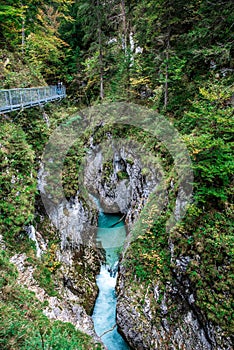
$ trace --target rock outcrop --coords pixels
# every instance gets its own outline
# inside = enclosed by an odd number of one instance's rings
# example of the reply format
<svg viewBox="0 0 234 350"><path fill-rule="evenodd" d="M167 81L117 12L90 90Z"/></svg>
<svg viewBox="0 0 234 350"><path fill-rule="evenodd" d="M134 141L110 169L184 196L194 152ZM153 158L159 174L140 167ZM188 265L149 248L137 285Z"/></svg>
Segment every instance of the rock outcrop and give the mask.
<svg viewBox="0 0 234 350"><path fill-rule="evenodd" d="M157 349L162 350L166 349L207 350L232 350L232 340L218 325L218 319L216 325L209 321L201 309L196 306L196 290L194 290L188 278L183 275L187 268L190 258L188 257L182 257L175 262L177 267L174 272L171 280L155 279L148 284L142 283L138 283L129 279L129 274L126 268L121 264L118 282L117 323L120 330L131 346L136 350L153 350Z"/></svg>
<svg viewBox="0 0 234 350"><path fill-rule="evenodd" d="M135 222L149 195L160 182L162 176L159 169L152 165L147 164L147 176L143 172L145 164L139 157L138 152L133 147L117 146L113 142L109 149L110 154L108 159L106 159L106 150L102 148L98 145L93 147L87 159L84 174L84 183L89 192L98 197L104 212L111 213L120 213L125 214L125 221L129 228Z"/></svg>
<svg viewBox="0 0 234 350"><path fill-rule="evenodd" d="M68 200L63 195L56 203L56 200L50 200L50 193L46 190L47 182L47 177L49 176L44 169L43 165L42 165L38 175L38 187L45 206L47 214L53 224L59 232L61 249L72 249L70 250L79 249L80 245L92 246L94 242L97 224L97 211L93 203L87 199L80 198L79 193L76 193L76 195Z"/></svg>
<svg viewBox="0 0 234 350"><path fill-rule="evenodd" d="M131 260L131 253L127 249L120 264L117 288L118 299L117 304L117 326L134 350L176 349L197 350L232 350L231 340L221 328L209 320L203 312L196 304L196 291L186 273L191 257L187 256L174 257L174 245L168 234L167 241L168 247L166 248L170 257L169 272L167 277L158 275L149 274L148 282L139 283L138 278L128 271L124 261ZM150 196L161 183L163 175L160 166L155 165L148 162L146 166L133 147L118 146L112 141L110 136L109 148L103 149L100 145L90 144L90 148L83 171L84 184L89 193L98 198L105 213L122 213L125 217L125 221L130 232ZM82 201L77 192L77 196L69 201L63 201L59 203L55 211L51 211L50 215L60 229L61 239L61 251L58 255L58 259L62 264L65 287L82 301L81 295L85 292L79 284L79 263L85 269L80 269L83 283L87 279L87 285L92 290L93 298L90 304L94 303L97 293L94 285L89 281L94 281L95 274L98 263L97 251L92 252L95 235L93 228L97 222L97 212L93 211L93 207ZM180 219L187 201L187 194L180 188L175 199L176 188L169 175L162 192L161 210L170 205L170 196L173 196L174 203L173 212L175 221ZM90 276L84 275L83 271L89 270L89 266L93 266ZM169 224L167 230L171 228ZM99 264L101 259L99 254Z"/></svg>
<svg viewBox="0 0 234 350"><path fill-rule="evenodd" d="M53 230L57 232L50 239L56 238L59 242L56 252L56 261L61 265L60 269L60 278L63 282L63 285L79 299L79 303L83 306L88 314L91 314L98 293L98 289L96 285L96 276L100 269L100 265L103 258L100 250L95 247L95 237L97 225L97 218L98 214L93 202L88 200L84 201L78 194L68 200L64 197L59 202L49 206L49 198L44 198L44 203L51 222L53 223ZM42 198L48 195L45 189L47 185L47 175L42 166L38 178L38 187L40 190ZM41 204L37 211L41 222L49 220Z"/></svg>
<svg viewBox="0 0 234 350"><path fill-rule="evenodd" d="M44 289L40 287L38 283L35 279L33 275L35 268L28 261L26 254L15 254L10 260L14 264L16 265L19 274L17 279L17 283L21 285L25 286L31 291L35 293L35 295L42 303L46 301L48 306L44 307L43 313L50 319L55 320L59 320L63 322L69 322L73 324L77 329L92 336L95 342L100 342L100 339L97 337L93 327L93 322L91 317L87 315L86 311L80 304L80 298L73 293L67 288L61 284L56 287L59 292L59 296L52 296L48 295Z"/></svg>

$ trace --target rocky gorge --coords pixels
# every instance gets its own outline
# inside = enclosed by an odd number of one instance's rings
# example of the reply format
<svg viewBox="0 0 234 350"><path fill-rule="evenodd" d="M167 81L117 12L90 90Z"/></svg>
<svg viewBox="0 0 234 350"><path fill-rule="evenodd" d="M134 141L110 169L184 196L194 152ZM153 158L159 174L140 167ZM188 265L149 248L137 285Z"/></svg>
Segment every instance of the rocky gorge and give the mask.
<svg viewBox="0 0 234 350"><path fill-rule="evenodd" d="M173 245L170 235L168 233L166 250L170 251L170 263L171 269L169 277L151 275L152 280L146 283L137 281L136 275L134 279L129 272L126 261L131 258L131 250L126 247L121 260L117 289L117 324L120 330L133 349L163 349L167 348L176 349L218 349L232 349L232 341L220 327L209 321L203 311L196 304L196 291L186 271L192 259L201 259L201 257L186 256L182 255L174 256ZM100 151L89 157L86 175L86 186L99 196L103 207L109 212L116 211L125 214L125 221L130 232L148 197L160 183L161 175L160 171L152 168L147 177L142 175L142 170L144 166L133 152L129 154L127 150L123 148L117 149L112 146L113 152L112 166L108 181L103 181L103 158ZM175 217L179 218L181 205L183 197L177 197L174 212ZM172 184L168 188L165 204L169 205L170 192L174 192ZM120 180L118 176L122 172L126 174L127 179Z"/></svg>
<svg viewBox="0 0 234 350"><path fill-rule="evenodd" d="M125 245L119 253L120 258L117 285L117 315L116 320L119 331L133 349L203 349L232 350L232 342L230 329L223 326L222 322L207 312L218 300L227 310L230 297L229 286L221 294L218 283L207 291L212 295L203 294L204 281L208 278L201 269L207 254L206 242L195 236L190 230L196 230L189 220L192 212L188 211L188 221L181 226L179 220L184 207L187 203L186 191L176 185L176 175L168 165L165 171L159 161L148 160L133 139L124 144L116 142L110 131L105 132L105 141L94 141L95 135L91 135L85 145L86 152L84 165L81 169L82 186L71 197L66 196L53 205L46 206L46 213L39 196L37 199L34 225L25 226L25 231L35 244L36 254L44 270L38 270L34 259L31 263L25 254L16 254L10 259L19 271L18 283L33 291L38 299L49 304L42 310L49 319L72 323L78 329L90 335L96 345L102 341L95 335L91 315L98 293L96 277L105 258L102 247L96 245L96 234L98 211L92 196L97 197L105 213L118 213L125 222L127 233ZM38 175L38 188L43 199L44 194L48 201L46 190L50 178L42 165ZM215 271L211 270L212 274L229 272L230 258L226 255L223 264L214 263ZM52 275L52 294L46 285L42 283L40 274L49 270ZM168 229L167 224L172 211L176 223ZM227 315L223 312L225 324ZM203 303L208 297L209 303ZM191 211L195 208L191 205Z"/></svg>
<svg viewBox="0 0 234 350"><path fill-rule="evenodd" d="M68 200L64 199L55 206L51 206L49 212L47 207L47 213L54 226L52 237L58 235L58 244L54 249L54 260L59 266L55 274L55 278L61 299L66 299L64 309L58 310L58 302L53 297L53 303L49 303L49 307L45 310L45 314L52 318L66 321L71 318L70 322L83 331L92 335L93 325L87 314L91 314L98 291L96 285L95 278L100 268L100 263L104 260L103 251L97 248L95 239L98 211L92 196L97 196L106 213L122 213L129 229L138 216L149 194L159 180L161 175L151 172L148 182L141 173L142 164L133 151L129 151L125 148L115 149L108 162L113 171L108 174L108 181L106 181L105 172L107 164L103 165L105 156L100 146L96 145L91 148L93 152L89 152L84 173L84 184L91 196L84 201L78 193ZM37 232L34 227L28 228L28 233L35 242L38 250L38 255L47 252L47 246L39 232L40 223ZM42 198L46 193L47 175L42 165L38 175L38 185ZM38 214L42 223L48 220L41 203L38 209ZM19 256L12 259L19 267L24 256ZM35 285L30 278L26 278L26 286ZM119 180L118 175L125 173L124 179ZM27 270L22 267L21 272L25 270L27 276ZM41 294L39 286L37 293ZM74 309L79 311L74 315ZM21 278L21 283L25 279Z"/></svg>
<svg viewBox="0 0 234 350"><path fill-rule="evenodd" d="M234 254L234 164L233 160L234 82L233 0L171 1L167 0L111 1L63 0L43 1L1 0L0 5L0 285L0 350L7 350L142 350L234 350L233 258Z"/></svg>
<svg viewBox="0 0 234 350"><path fill-rule="evenodd" d="M145 284L143 280L140 284L136 276L132 276L129 272L127 261L132 258L131 254L130 241L125 245L121 260L117 288L117 324L120 331L134 349L164 349L169 346L173 349L232 349L232 343L231 338L227 337L224 330L209 321L201 309L196 306L196 291L186 271L195 257L187 255L175 255L171 236L168 234L163 249L168 251L170 258L170 271L166 278L162 275L154 276L152 271L151 281ZM84 184L88 192L98 197L105 212L110 213L121 213L124 217L128 232L132 230L150 194L154 192L162 179L161 168L149 167L146 175L144 171L145 167L136 151L125 145L117 147L109 134L108 158L102 146L93 144L87 157L84 172ZM183 204L183 193L178 196L175 201L173 183L168 180L168 186L164 200L164 212L170 204L170 200L176 202L174 209L174 216L180 218L180 209ZM87 224L87 215L82 217L82 211L80 207L78 212L74 216ZM74 245L75 241L70 237L69 241ZM71 211L77 210L74 203ZM77 241L77 232L73 235ZM153 263L158 263L157 259Z"/></svg>

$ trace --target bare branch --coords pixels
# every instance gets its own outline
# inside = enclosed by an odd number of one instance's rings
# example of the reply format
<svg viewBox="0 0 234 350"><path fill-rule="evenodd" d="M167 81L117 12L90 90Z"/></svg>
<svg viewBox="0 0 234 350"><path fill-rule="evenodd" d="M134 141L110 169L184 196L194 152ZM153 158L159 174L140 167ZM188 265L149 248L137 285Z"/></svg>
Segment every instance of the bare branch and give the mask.
<svg viewBox="0 0 234 350"><path fill-rule="evenodd" d="M106 331L99 336L101 338L106 334L114 330L114 328L118 325L115 324L112 328Z"/></svg>

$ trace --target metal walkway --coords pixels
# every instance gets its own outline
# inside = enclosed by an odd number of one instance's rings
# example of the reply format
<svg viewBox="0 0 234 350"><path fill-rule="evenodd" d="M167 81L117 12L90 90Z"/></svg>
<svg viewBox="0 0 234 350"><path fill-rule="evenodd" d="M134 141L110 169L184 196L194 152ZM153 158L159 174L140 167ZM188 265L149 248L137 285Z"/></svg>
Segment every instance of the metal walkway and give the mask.
<svg viewBox="0 0 234 350"><path fill-rule="evenodd" d="M61 99L66 97L66 90L64 86L59 87L55 86L45 86L47 87L28 88L24 88L10 89L0 90L0 114L7 113L18 110L21 110L25 108L29 108L34 107L38 105L42 105L46 103Z"/></svg>

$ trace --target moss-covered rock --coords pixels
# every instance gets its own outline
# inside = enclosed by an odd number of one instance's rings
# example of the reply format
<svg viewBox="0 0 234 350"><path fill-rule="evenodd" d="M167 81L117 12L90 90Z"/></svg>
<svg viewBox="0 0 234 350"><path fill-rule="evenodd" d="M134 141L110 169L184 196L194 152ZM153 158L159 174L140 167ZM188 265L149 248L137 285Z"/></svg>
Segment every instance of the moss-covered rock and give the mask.
<svg viewBox="0 0 234 350"><path fill-rule="evenodd" d="M52 321L43 313L47 313L50 318L55 318L50 314L49 309L56 306L55 298L50 298L35 282L31 274L32 268L27 264L25 259L26 255L20 255L16 256L11 259L16 264L17 268L9 261L9 257L6 252L1 250L0 255L1 289L1 298L0 302L1 310L0 343L1 349L38 349L48 347L55 349L67 348L71 349L102 349L101 344L93 340L92 337L77 329L79 317L75 318L75 310L72 316L72 309L66 301L58 300L57 307L60 311L57 315L57 321ZM58 321L66 319L62 317L62 313L69 315L70 312L70 320L74 324Z"/></svg>

